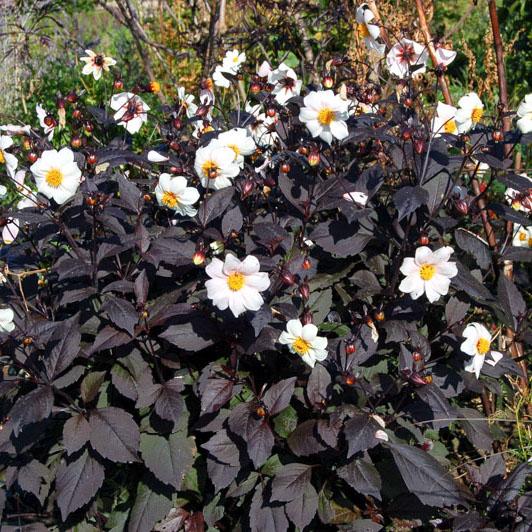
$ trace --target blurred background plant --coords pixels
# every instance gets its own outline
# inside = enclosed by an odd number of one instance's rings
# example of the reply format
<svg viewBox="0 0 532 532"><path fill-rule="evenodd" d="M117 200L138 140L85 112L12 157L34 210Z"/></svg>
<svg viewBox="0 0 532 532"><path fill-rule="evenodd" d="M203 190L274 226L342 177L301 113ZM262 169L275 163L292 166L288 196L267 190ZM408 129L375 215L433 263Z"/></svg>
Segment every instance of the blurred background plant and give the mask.
<svg viewBox="0 0 532 532"><path fill-rule="evenodd" d="M157 78L161 85L163 98L171 99L181 84L191 91L208 75L225 50L234 47L245 50L250 60L259 63L266 59L275 64L282 61L305 72L311 63L322 67L333 54L356 56L360 45L354 22L357 4L352 1L306 0L265 1L246 0L53 0L6 0L0 8L1 66L3 90L0 95L0 121L33 121L35 105L39 102L45 108L54 108L57 99L80 84L79 58L87 47L102 50L119 61L114 75L121 76L126 87ZM487 5L484 0L452 0L436 2L424 0L425 10L433 35L452 45L459 53L449 72L453 96L461 94L466 90L475 90L487 99L494 99L497 93L496 70ZM498 1L501 26L506 53L510 103L515 106L523 95L531 91L532 53L528 45L531 35L532 4L524 0ZM384 23L394 36L406 28L410 33L419 26L414 2L402 0L383 0L377 3Z"/></svg>

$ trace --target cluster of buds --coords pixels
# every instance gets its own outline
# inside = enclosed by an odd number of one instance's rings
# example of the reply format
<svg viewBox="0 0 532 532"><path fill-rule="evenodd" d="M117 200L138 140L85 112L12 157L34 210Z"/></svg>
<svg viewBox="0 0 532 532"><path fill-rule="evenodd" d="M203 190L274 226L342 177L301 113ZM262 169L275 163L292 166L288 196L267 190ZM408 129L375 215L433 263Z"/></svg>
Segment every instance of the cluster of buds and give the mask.
<svg viewBox="0 0 532 532"><path fill-rule="evenodd" d="M85 204L89 207L93 209L102 209L107 203L110 199L109 195L101 192L97 192L86 196L85 200Z"/></svg>

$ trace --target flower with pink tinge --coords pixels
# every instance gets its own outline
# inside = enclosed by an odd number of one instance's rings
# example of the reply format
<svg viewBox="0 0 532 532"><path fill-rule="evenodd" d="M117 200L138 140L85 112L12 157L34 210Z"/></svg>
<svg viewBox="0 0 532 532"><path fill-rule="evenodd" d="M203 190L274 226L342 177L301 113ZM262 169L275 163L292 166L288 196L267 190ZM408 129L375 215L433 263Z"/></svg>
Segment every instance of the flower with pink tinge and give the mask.
<svg viewBox="0 0 532 532"><path fill-rule="evenodd" d="M47 111L38 103L36 106L36 111L39 122L44 131L44 133L49 141L51 141L53 137L54 131L56 126L54 125L49 126L45 123L45 119L48 115Z"/></svg>
<svg viewBox="0 0 532 532"><path fill-rule="evenodd" d="M297 79L297 76L293 69L284 63L281 63L277 69L271 71L268 75L268 82L274 86L271 94L275 96L275 100L281 105L284 105L289 99L300 94L302 83L302 81Z"/></svg>
<svg viewBox="0 0 532 532"><path fill-rule="evenodd" d="M435 55L437 59L437 66L447 66L455 60L457 53L456 51L448 49L443 46L436 46L435 51Z"/></svg>
<svg viewBox="0 0 532 532"><path fill-rule="evenodd" d="M5 151L13 145L13 141L11 137L7 136L0 136L0 169L4 164L7 173L9 177L13 178L15 174L15 171L18 165L18 161L16 157L12 154Z"/></svg>
<svg viewBox="0 0 532 532"><path fill-rule="evenodd" d="M428 53L426 47L414 41L404 38L400 42L395 44L390 50L386 56L386 60L390 73L400 78L404 78L408 76L412 67L419 67L414 70L414 75L420 74L426 72L426 65L428 61Z"/></svg>
<svg viewBox="0 0 532 532"><path fill-rule="evenodd" d="M118 124L126 129L129 133L133 134L137 133L145 122L147 122L147 112L151 109L139 96L128 92L123 92L112 96L110 105L113 110L116 111L113 117Z"/></svg>
<svg viewBox="0 0 532 532"><path fill-rule="evenodd" d="M114 66L117 61L110 57L100 53L96 53L93 51L88 49L84 52L88 55L79 59L85 63L82 72L83 75L90 75L92 74L95 80L99 80L101 78L103 71L109 72L109 66Z"/></svg>
<svg viewBox="0 0 532 532"><path fill-rule="evenodd" d="M268 289L270 285L269 275L265 272L260 272L260 264L257 258L253 256L248 256L242 261L233 255L228 254L224 262L217 258L213 258L211 263L204 269L210 278L205 284L207 291L207 296L219 310L225 310L229 308L236 318L247 310L258 311L264 302L260 293Z"/></svg>

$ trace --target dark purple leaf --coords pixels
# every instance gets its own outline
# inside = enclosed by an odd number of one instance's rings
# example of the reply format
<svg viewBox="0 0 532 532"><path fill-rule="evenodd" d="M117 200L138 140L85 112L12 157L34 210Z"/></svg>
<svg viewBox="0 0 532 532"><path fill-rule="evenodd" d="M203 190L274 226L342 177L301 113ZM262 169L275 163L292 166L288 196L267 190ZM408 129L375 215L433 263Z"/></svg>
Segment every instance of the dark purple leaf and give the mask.
<svg viewBox="0 0 532 532"><path fill-rule="evenodd" d="M132 303L122 298L110 295L105 296L105 301L100 310L101 312L107 312L109 319L114 325L126 331L133 337L135 327L138 323L139 318L138 313Z"/></svg>
<svg viewBox="0 0 532 532"><path fill-rule="evenodd" d="M136 185L123 176L119 175L117 179L119 186L120 198L119 202L126 208L137 213L140 213L140 206L142 194Z"/></svg>
<svg viewBox="0 0 532 532"><path fill-rule="evenodd" d="M364 451L373 447L381 442L375 436L376 431L381 428L369 415L362 413L354 416L345 423L344 433L348 446L348 458L357 452Z"/></svg>
<svg viewBox="0 0 532 532"><path fill-rule="evenodd" d="M328 448L321 443L320 443L316 437L316 420L307 420L297 426L297 427L288 438L288 445L293 453L298 456L307 456L321 452Z"/></svg>
<svg viewBox="0 0 532 532"><path fill-rule="evenodd" d="M221 489L225 488L231 484L237 476L240 470L240 465L232 466L234 465L223 464L213 459L207 458L207 467L208 477L215 487L216 491L220 491Z"/></svg>
<svg viewBox="0 0 532 532"><path fill-rule="evenodd" d="M428 202L429 196L429 192L418 185L414 187L406 186L400 189L394 194L393 199L398 212L398 220L400 221L407 216L413 213L417 209Z"/></svg>
<svg viewBox="0 0 532 532"><path fill-rule="evenodd" d="M56 480L56 501L61 513L64 522L69 514L88 503L96 494L102 485L105 477L103 466L89 455L86 449L83 454L75 461L69 464L62 463L58 470Z"/></svg>
<svg viewBox="0 0 532 532"><path fill-rule="evenodd" d="M508 503L517 497L525 482L532 472L532 466L527 462L523 462L515 467L506 480L502 481L492 493L488 500L488 509L492 511L497 508L503 503Z"/></svg>
<svg viewBox="0 0 532 532"><path fill-rule="evenodd" d="M312 370L307 383L306 392L307 398L314 407L321 407L323 401L327 400L329 387L331 384L331 376L325 367L321 364L316 364Z"/></svg>
<svg viewBox="0 0 532 532"><path fill-rule="evenodd" d="M481 268L486 269L490 267L491 263L491 252L486 242L477 235L463 228L459 228L454 232L455 240L461 249L471 254L475 259L477 263Z"/></svg>
<svg viewBox="0 0 532 532"><path fill-rule="evenodd" d="M359 493L363 495L369 495L378 500L382 500L380 492L382 485L381 479L377 470L369 459L356 459L349 463L349 464L338 469L338 475L343 479L354 489Z"/></svg>
<svg viewBox="0 0 532 532"><path fill-rule="evenodd" d="M68 419L63 426L63 444L66 450L69 455L76 452L89 442L91 428L85 417L81 414L77 414Z"/></svg>
<svg viewBox="0 0 532 532"><path fill-rule="evenodd" d="M149 285L149 281L147 275L146 270L142 270L135 280L134 287L135 295L137 300L137 304L144 305L147 301Z"/></svg>
<svg viewBox="0 0 532 532"><path fill-rule="evenodd" d="M131 341L131 337L127 333L109 326L105 326L98 334L95 339L93 344L90 349L90 353L96 353L105 350L124 345Z"/></svg>
<svg viewBox="0 0 532 532"><path fill-rule="evenodd" d="M59 335L58 340L44 360L45 369L48 376L51 380L67 368L77 356L80 350L81 336L78 323L76 318L61 322L58 329Z"/></svg>
<svg viewBox="0 0 532 532"><path fill-rule="evenodd" d="M201 395L201 411L205 413L212 413L217 411L232 398L233 394L234 385L233 381L222 378L209 378Z"/></svg>
<svg viewBox="0 0 532 532"><path fill-rule="evenodd" d="M267 422L261 419L255 426L255 429L250 434L250 438L247 442L247 451L256 468L258 468L270 457L273 445L274 445L274 435Z"/></svg>
<svg viewBox="0 0 532 532"><path fill-rule="evenodd" d="M273 385L267 390L262 398L262 401L270 414L272 416L277 414L286 408L289 404L294 391L295 383L297 379L295 376L281 381Z"/></svg>
<svg viewBox="0 0 532 532"><path fill-rule="evenodd" d="M469 304L461 301L457 298L453 296L448 301L445 307L445 315L447 323L449 327L461 321L466 315L470 307Z"/></svg>
<svg viewBox="0 0 532 532"><path fill-rule="evenodd" d="M145 465L155 476L160 481L166 484L173 486L176 490L180 489L184 477L193 464L195 449L194 438L188 437L179 431L168 436L168 438L155 434L149 434L145 433L141 435L140 444L140 451Z"/></svg>
<svg viewBox="0 0 532 532"><path fill-rule="evenodd" d="M171 325L162 333L159 336L176 346L187 351L197 352L213 344L217 335L217 329L211 320L198 316L191 319L186 323L175 325Z"/></svg>
<svg viewBox="0 0 532 532"><path fill-rule="evenodd" d="M504 275L500 275L498 281L497 294L505 315L505 322L514 329L517 329L518 321L526 315L527 310L527 306L521 294L513 282Z"/></svg>
<svg viewBox="0 0 532 532"><path fill-rule="evenodd" d="M310 524L316 513L318 506L318 495L314 487L308 482L299 493L299 496L286 504L285 509L288 517L301 531Z"/></svg>
<svg viewBox="0 0 532 532"><path fill-rule="evenodd" d="M459 417L463 418L460 423L471 443L480 449L488 451L492 451L493 437L489 427L488 420L476 410L471 408L459 408Z"/></svg>
<svg viewBox="0 0 532 532"><path fill-rule="evenodd" d="M239 451L234 442L230 439L225 430L223 430L218 432L206 443L202 445L202 448L208 451L210 455L218 461L218 462L233 466L237 466L240 464L239 455Z"/></svg>
<svg viewBox="0 0 532 532"><path fill-rule="evenodd" d="M93 401L98 393L101 386L105 379L106 375L106 371L102 371L98 372L91 372L86 375L83 380L80 387L80 392L82 400L86 403Z"/></svg>
<svg viewBox="0 0 532 532"><path fill-rule="evenodd" d="M259 483L256 488L249 510L250 527L252 532L287 532L289 525L283 506L279 505L274 505L265 499L263 486Z"/></svg>
<svg viewBox="0 0 532 532"><path fill-rule="evenodd" d="M109 407L91 411L89 419L89 423L91 431L90 438L91 446L102 456L112 461L121 462L133 462L138 461L137 454L139 447L140 432L138 426L131 415L122 409L114 407Z"/></svg>
<svg viewBox="0 0 532 532"><path fill-rule="evenodd" d="M145 483L141 481L138 485L135 501L130 514L128 523L127 532L147 532L152 530L155 524L166 516L172 507L172 500L162 494L158 493Z"/></svg>
<svg viewBox="0 0 532 532"><path fill-rule="evenodd" d="M177 377L166 382L161 386L158 397L155 402L155 411L157 415L163 419L176 422L180 419L184 405L184 401L181 392L184 388L184 386L182 378Z"/></svg>
<svg viewBox="0 0 532 532"><path fill-rule="evenodd" d="M16 437L21 432L26 425L40 421L47 418L51 413L54 400L54 395L50 386L40 386L23 396L18 400L10 411L9 416L13 421L13 432Z"/></svg>
<svg viewBox="0 0 532 532"><path fill-rule="evenodd" d="M52 472L42 463L36 460L33 460L18 469L17 482L22 490L34 494L42 505L48 493L50 487L50 483L52 479Z"/></svg>
<svg viewBox="0 0 532 532"><path fill-rule="evenodd" d="M200 205L197 216L203 227L206 227L210 222L224 213L231 201L234 191L234 187L227 187L215 192L204 200Z"/></svg>
<svg viewBox="0 0 532 532"><path fill-rule="evenodd" d="M480 465L481 482L486 485L491 485L493 486L497 484L502 480L506 473L506 465L503 457L499 454L495 454L485 459L487 460Z"/></svg>
<svg viewBox="0 0 532 532"><path fill-rule="evenodd" d="M467 507L465 499L471 497L464 487L457 484L452 477L440 464L436 459L426 452L418 448L406 445L388 443L396 464L407 487L424 504L441 508L459 504Z"/></svg>
<svg viewBox="0 0 532 532"><path fill-rule="evenodd" d="M240 232L242 228L243 224L243 218L240 206L236 206L228 211L227 211L222 220L222 232L226 237L229 236L232 231Z"/></svg>
<svg viewBox="0 0 532 532"><path fill-rule="evenodd" d="M272 490L271 499L275 501L289 502L299 497L310 483L312 474L312 466L299 463L291 463L282 467L276 474L272 481Z"/></svg>
<svg viewBox="0 0 532 532"><path fill-rule="evenodd" d="M428 384L424 386L416 388L416 392L423 402L427 404L431 411L431 415L429 419L435 429L439 429L443 427L447 427L459 417L458 412L454 407L452 407L439 388L434 384Z"/></svg>

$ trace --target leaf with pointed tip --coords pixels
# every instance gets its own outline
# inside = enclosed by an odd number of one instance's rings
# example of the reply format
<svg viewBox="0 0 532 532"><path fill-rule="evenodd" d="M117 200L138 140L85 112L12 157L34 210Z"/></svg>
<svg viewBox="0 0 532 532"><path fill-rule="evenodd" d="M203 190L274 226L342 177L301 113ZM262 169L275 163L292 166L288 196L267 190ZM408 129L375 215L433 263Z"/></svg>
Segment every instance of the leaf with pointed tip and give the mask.
<svg viewBox="0 0 532 532"><path fill-rule="evenodd" d="M68 419L63 426L63 444L68 454L72 454L82 448L85 444L89 442L91 429L89 424L85 417L81 414L77 414Z"/></svg>
<svg viewBox="0 0 532 532"><path fill-rule="evenodd" d="M416 211L419 207L427 203L429 199L429 192L425 189L419 186L414 187L410 186L404 186L395 193L393 197L398 213L398 220L401 221L402 219Z"/></svg>
<svg viewBox="0 0 532 532"><path fill-rule="evenodd" d="M61 513L63 521L73 512L88 503L96 494L102 485L105 477L104 468L100 463L90 456L87 450L75 461L69 464L60 464L56 479L56 501Z"/></svg>
<svg viewBox="0 0 532 532"><path fill-rule="evenodd" d="M54 397L51 386L40 386L23 396L18 400L10 411L9 416L13 421L13 432L16 437L21 432L26 425L40 421L47 418L50 415L54 401Z"/></svg>
<svg viewBox="0 0 532 532"><path fill-rule="evenodd" d="M283 506L279 504L275 505L265 499L263 487L260 482L256 487L249 510L250 527L252 532L286 532L289 528L289 524Z"/></svg>
<svg viewBox="0 0 532 532"><path fill-rule="evenodd" d="M375 421L366 414L357 414L350 419L345 423L344 432L348 445L348 453L347 457L349 458L354 454L361 451L366 451L381 442L375 436L375 432L381 428Z"/></svg>
<svg viewBox="0 0 532 532"><path fill-rule="evenodd" d="M247 441L247 451L256 468L260 467L270 456L274 443L274 436L272 431L267 422L262 419L257 425L255 430L251 433L251 439Z"/></svg>
<svg viewBox="0 0 532 532"><path fill-rule="evenodd" d="M91 431L90 438L91 446L103 457L116 462L133 462L138 461L137 454L139 447L140 434L138 426L134 420L132 415L122 409L114 407L105 408L94 410L90 413L89 422Z"/></svg>
<svg viewBox="0 0 532 532"><path fill-rule="evenodd" d="M51 380L67 368L71 364L78 354L80 349L81 336L77 319L78 318L61 321L60 330L61 332L57 342L44 360L45 369L49 379Z"/></svg>
<svg viewBox="0 0 532 532"><path fill-rule="evenodd" d="M423 504L440 508L458 504L467 506L465 499L472 497L465 489L457 484L449 473L440 465L438 461L425 451L408 445L389 443L388 446L391 451L395 462L407 487Z"/></svg>
<svg viewBox="0 0 532 532"><path fill-rule="evenodd" d="M288 518L301 530L310 524L316 513L318 506L318 495L314 487L310 483L306 483L302 490L296 498L286 504L285 509Z"/></svg>
<svg viewBox="0 0 532 532"><path fill-rule="evenodd" d="M380 492L382 485L381 479L377 470L369 459L356 459L349 463L349 464L338 469L338 475L343 479L354 489L359 493L363 495L370 495L378 500L382 500Z"/></svg>
<svg viewBox="0 0 532 532"><path fill-rule="evenodd" d="M223 214L229 205L235 190L234 187L227 187L220 190L216 191L202 202L199 207L197 216L202 226L205 227L213 220Z"/></svg>
<svg viewBox="0 0 532 532"><path fill-rule="evenodd" d="M212 321L203 317L197 316L192 318L186 323L171 325L162 333L159 336L176 346L187 351L196 352L206 348L213 344L217 336L217 330Z"/></svg>
<svg viewBox="0 0 532 532"><path fill-rule="evenodd" d="M52 477L51 471L42 463L37 460L33 460L18 469L17 482L22 490L31 493L43 504L49 490Z"/></svg>
<svg viewBox="0 0 532 532"><path fill-rule="evenodd" d="M160 481L166 484L173 486L176 490L180 489L184 477L193 464L195 448L194 439L178 431L169 435L168 438L155 434L142 433L140 440L140 451L145 465L155 476Z"/></svg>
<svg viewBox="0 0 532 532"><path fill-rule="evenodd" d="M234 391L234 383L232 380L221 378L209 378L201 395L201 411L205 413L212 413L217 411L233 397Z"/></svg>
<svg viewBox="0 0 532 532"><path fill-rule="evenodd" d="M308 399L313 406L321 406L322 402L327 399L329 387L331 384L331 376L325 367L321 364L316 364L313 369L309 377L306 389L306 394Z"/></svg>
<svg viewBox="0 0 532 532"><path fill-rule="evenodd" d="M128 300L111 295L108 294L105 298L105 302L99 311L106 312L111 322L118 327L126 331L133 337L135 327L138 323L139 316L134 306Z"/></svg>
<svg viewBox="0 0 532 532"><path fill-rule="evenodd" d="M204 449L207 450L209 454L219 462L233 466L237 466L240 464L239 455L239 451L235 443L228 437L226 430L221 430L211 437L209 441L200 446Z"/></svg>
<svg viewBox="0 0 532 532"><path fill-rule="evenodd" d="M272 491L271 498L276 501L289 502L299 497L306 487L311 482L312 466L299 463L291 463L284 466L275 476L272 481Z"/></svg>
<svg viewBox="0 0 532 532"><path fill-rule="evenodd" d="M94 400L104 380L106 375L106 371L100 371L98 372L91 372L87 374L81 383L80 387L80 391L81 397L84 403L88 403Z"/></svg>
<svg viewBox="0 0 532 532"><path fill-rule="evenodd" d="M137 300L137 304L145 305L148 295L149 283L147 275L146 270L142 270L135 280L134 287L135 295Z"/></svg>
<svg viewBox="0 0 532 532"><path fill-rule="evenodd" d="M164 383L160 389L159 395L155 403L155 411L158 416L169 421L177 422L181 416L184 405L184 401L180 392L184 389L183 379L178 377Z"/></svg>
<svg viewBox="0 0 532 532"><path fill-rule="evenodd" d="M89 350L90 354L124 345L128 343L132 340L128 334L123 331L107 325L99 332L95 339L93 344Z"/></svg>
<svg viewBox="0 0 532 532"><path fill-rule="evenodd" d="M172 507L172 500L162 494L156 492L141 480L138 485L136 497L129 518L127 532L147 532L152 530L155 524L166 516Z"/></svg>
<svg viewBox="0 0 532 532"><path fill-rule="evenodd" d="M296 377L292 377L281 381L275 384L268 389L263 396L262 401L271 415L277 414L289 405L295 387Z"/></svg>

